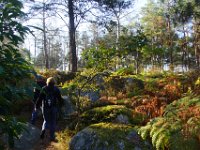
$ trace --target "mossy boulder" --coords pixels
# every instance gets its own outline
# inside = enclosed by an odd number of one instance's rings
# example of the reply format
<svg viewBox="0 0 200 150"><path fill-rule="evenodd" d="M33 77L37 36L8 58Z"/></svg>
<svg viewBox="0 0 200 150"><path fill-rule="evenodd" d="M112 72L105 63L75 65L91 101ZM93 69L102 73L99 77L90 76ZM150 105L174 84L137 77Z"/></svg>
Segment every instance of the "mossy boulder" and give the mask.
<svg viewBox="0 0 200 150"><path fill-rule="evenodd" d="M85 127L91 124L102 122L118 122L119 118L127 118L127 121L123 121L126 122L128 124L136 124L136 125L140 124L145 120L146 116L143 115L143 114L135 112L135 111L123 105L108 105L106 106L98 107L85 111L81 116L81 123L82 127ZM123 122L122 120L121 122Z"/></svg>
<svg viewBox="0 0 200 150"><path fill-rule="evenodd" d="M147 150L152 149L151 145L147 142L142 140L133 127L129 125L120 124L106 123L100 123L98 124L94 124L77 133L72 139L70 143L70 150L121 150L135 150L133 149L142 150Z"/></svg>
<svg viewBox="0 0 200 150"><path fill-rule="evenodd" d="M125 93L132 93L132 95L136 95L141 94L144 88L144 85L143 80L142 80L135 76L125 76L113 75L109 77L105 80L106 89L104 90L108 90L107 91L110 96L113 96L120 92Z"/></svg>

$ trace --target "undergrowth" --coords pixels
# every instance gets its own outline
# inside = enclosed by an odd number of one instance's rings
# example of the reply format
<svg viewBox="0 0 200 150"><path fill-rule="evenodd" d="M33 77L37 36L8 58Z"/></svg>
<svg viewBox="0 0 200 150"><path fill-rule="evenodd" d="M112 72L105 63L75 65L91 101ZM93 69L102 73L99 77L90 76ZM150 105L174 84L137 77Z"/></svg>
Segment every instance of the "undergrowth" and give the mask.
<svg viewBox="0 0 200 150"><path fill-rule="evenodd" d="M119 105L107 105L109 106L98 107L91 109L82 113L81 118L81 122L82 128L87 126L91 124L102 122L115 122L116 119L118 115L124 115L128 117L128 122L132 124L136 124L137 125L142 124L142 123L146 118L146 116L140 113L138 113L131 109L127 108L125 107L127 106Z"/></svg>
<svg viewBox="0 0 200 150"><path fill-rule="evenodd" d="M154 119L151 120L147 125L140 128L138 132L142 137L143 139L150 138L154 147L159 150L160 149L164 150L165 149L179 150L177 149L186 150L195 150L200 148L200 141L199 137L200 133L200 97L186 97L169 104L166 108L163 117L158 117Z"/></svg>
<svg viewBox="0 0 200 150"><path fill-rule="evenodd" d="M144 139L152 140L152 145L158 150L163 150L167 149L174 150L193 150L200 149L200 96L198 96L200 84L199 74L194 73L183 74L165 73L141 75L131 75L125 74L123 77L123 73L118 76L114 74L110 76L103 76L101 83L102 88L101 91L101 97L99 101L90 105L89 109L82 111L80 117L81 129L98 122L99 125L94 125L95 129L101 130L102 129L101 125L105 125L101 122L114 123L116 117L121 114L128 116L130 124L140 126L146 124L145 126L139 127L138 132L142 137ZM68 87L75 88L74 84L68 84ZM112 135L115 130L106 131ZM107 136L102 133L102 137ZM76 95L76 91L72 94Z"/></svg>

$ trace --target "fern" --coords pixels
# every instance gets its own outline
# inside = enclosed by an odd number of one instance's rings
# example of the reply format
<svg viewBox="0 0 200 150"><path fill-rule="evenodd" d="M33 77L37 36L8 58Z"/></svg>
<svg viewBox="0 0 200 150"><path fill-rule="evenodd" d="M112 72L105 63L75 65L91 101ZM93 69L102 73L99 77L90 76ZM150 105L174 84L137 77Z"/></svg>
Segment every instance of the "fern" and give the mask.
<svg viewBox="0 0 200 150"><path fill-rule="evenodd" d="M169 136L165 134L161 134L158 138L156 144L156 149L159 149L164 150L167 144L168 146L169 144L169 142L170 136Z"/></svg>
<svg viewBox="0 0 200 150"><path fill-rule="evenodd" d="M188 119L187 123L189 127L189 130L190 134L197 136L198 136L198 135L200 132L200 118L192 117L189 119Z"/></svg>
<svg viewBox="0 0 200 150"><path fill-rule="evenodd" d="M183 126L183 125L181 121L182 120L171 120L171 122L169 122L170 128L170 130L173 134L173 132L177 132L181 130Z"/></svg>
<svg viewBox="0 0 200 150"><path fill-rule="evenodd" d="M150 137L153 137L154 133L156 132L157 128L156 126L153 126L150 132Z"/></svg>
<svg viewBox="0 0 200 150"><path fill-rule="evenodd" d="M150 124L145 125L147 126L142 127L138 130L138 134L140 134L143 139L146 139L151 129L152 125Z"/></svg>
<svg viewBox="0 0 200 150"><path fill-rule="evenodd" d="M153 122L152 127L150 133L150 137L152 137L154 133L155 133L159 126L160 128L162 126L164 122L163 118L156 118L154 124Z"/></svg>
<svg viewBox="0 0 200 150"><path fill-rule="evenodd" d="M165 119L161 118L157 118L157 122L155 122L152 126L150 133L150 137L154 137L153 136L155 133L156 132L159 130L162 130L162 128L165 124L166 127L166 123Z"/></svg>
<svg viewBox="0 0 200 150"><path fill-rule="evenodd" d="M189 150L198 149L199 147L198 135L200 132L200 104L200 97L186 97L179 100L175 101L167 106L165 110L165 115L162 117L156 118L152 120L145 126L140 128L140 132L139 133L143 138L150 137L153 145L157 150L162 150L166 149L179 150L179 149L184 150Z"/></svg>
<svg viewBox="0 0 200 150"><path fill-rule="evenodd" d="M162 136L167 136L168 134L168 132L164 129L166 128L158 128L154 134L153 134L152 138L152 142L153 146L159 145L158 143L157 145L158 139ZM158 150L160 148L159 146ZM161 142L162 142L162 141L161 140Z"/></svg>

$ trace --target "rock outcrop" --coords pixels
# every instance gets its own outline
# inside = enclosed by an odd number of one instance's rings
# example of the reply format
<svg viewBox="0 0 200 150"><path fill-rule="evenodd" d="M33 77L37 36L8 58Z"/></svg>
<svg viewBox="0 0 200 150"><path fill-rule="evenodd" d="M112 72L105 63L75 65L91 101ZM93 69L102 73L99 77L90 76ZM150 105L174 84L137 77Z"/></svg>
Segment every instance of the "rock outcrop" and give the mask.
<svg viewBox="0 0 200 150"><path fill-rule="evenodd" d="M127 128L129 127L125 125L119 125L107 123L102 123L99 125L95 126L90 126L77 133L72 139L70 143L70 150L133 150L138 149L136 150L141 150L143 149L148 150L152 149L151 145L147 142L142 140L141 138L134 129ZM111 128L106 128L109 127Z"/></svg>

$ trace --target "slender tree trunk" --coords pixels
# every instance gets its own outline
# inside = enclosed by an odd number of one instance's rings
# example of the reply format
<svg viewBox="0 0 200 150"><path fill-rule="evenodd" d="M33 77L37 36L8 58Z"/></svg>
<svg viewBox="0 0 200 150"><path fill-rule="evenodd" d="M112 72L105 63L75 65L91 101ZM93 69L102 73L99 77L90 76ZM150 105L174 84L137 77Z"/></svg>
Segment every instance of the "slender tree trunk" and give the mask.
<svg viewBox="0 0 200 150"><path fill-rule="evenodd" d="M187 68L187 62L186 58L187 52L186 54L187 47L186 49L187 45L186 41L187 43L186 38L185 27L183 24L183 40L181 45L182 55L182 70L184 73L184 68Z"/></svg>
<svg viewBox="0 0 200 150"><path fill-rule="evenodd" d="M182 70L184 73L184 59L185 61L184 57L185 59L185 54L184 50L182 52L181 65L182 63ZM182 45L182 49L184 49L183 46Z"/></svg>
<svg viewBox="0 0 200 150"><path fill-rule="evenodd" d="M118 48L119 46L118 47L119 43L120 31L120 21L119 16L116 16L117 20L117 27L116 40L116 50L120 49Z"/></svg>
<svg viewBox="0 0 200 150"><path fill-rule="evenodd" d="M119 43L120 29L120 19L118 15L116 14L115 14L117 21L117 27L116 31L117 29L116 34L116 51L120 50L119 49ZM124 66L123 59L117 58L119 62L120 60L120 62L123 68ZM115 66L116 71L119 66L118 62Z"/></svg>
<svg viewBox="0 0 200 150"><path fill-rule="evenodd" d="M44 1L43 3L43 46L45 57L45 68L48 69L49 69L49 61L47 49L47 44L46 29L45 14L45 6L46 8Z"/></svg>
<svg viewBox="0 0 200 150"><path fill-rule="evenodd" d="M186 49L187 51L187 60L188 64L187 65L187 69L189 69L190 71L191 65L190 53L189 50L190 52L189 45L189 40L188 42L187 38L186 39L187 45ZM187 29L186 33L186 37L187 37L189 37L189 31Z"/></svg>
<svg viewBox="0 0 200 150"><path fill-rule="evenodd" d="M74 19L74 15L73 0L68 0L69 18L69 71L74 72L78 71L77 70L77 56L76 47L75 32L76 31L75 26Z"/></svg>
<svg viewBox="0 0 200 150"><path fill-rule="evenodd" d="M187 32L184 25L183 26L184 40L184 46L183 44L184 52L184 65L186 72L189 65L189 57L188 44L186 33Z"/></svg>
<svg viewBox="0 0 200 150"><path fill-rule="evenodd" d="M200 19L199 21L196 17L195 19L194 24L194 32L195 36L194 43L195 52L196 60L197 67L200 68Z"/></svg>
<svg viewBox="0 0 200 150"><path fill-rule="evenodd" d="M36 61L36 57L37 45L37 38L35 36L34 43L35 41L34 46L34 65Z"/></svg>
<svg viewBox="0 0 200 150"><path fill-rule="evenodd" d="M140 73L139 72L139 53L137 48L136 54L137 52L136 57L136 74Z"/></svg>
<svg viewBox="0 0 200 150"><path fill-rule="evenodd" d="M48 39L48 52L49 64L49 68L51 68L51 58L55 57L54 56L52 51L51 53L51 41L49 37Z"/></svg>
<svg viewBox="0 0 200 150"><path fill-rule="evenodd" d="M174 62L173 63L174 59L173 61L173 55L172 42L171 29L171 25L170 16L167 16L167 20L168 34L168 45L170 56L170 65L173 66Z"/></svg>

